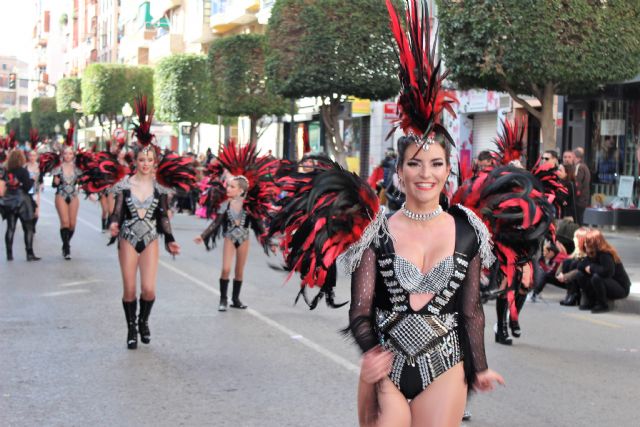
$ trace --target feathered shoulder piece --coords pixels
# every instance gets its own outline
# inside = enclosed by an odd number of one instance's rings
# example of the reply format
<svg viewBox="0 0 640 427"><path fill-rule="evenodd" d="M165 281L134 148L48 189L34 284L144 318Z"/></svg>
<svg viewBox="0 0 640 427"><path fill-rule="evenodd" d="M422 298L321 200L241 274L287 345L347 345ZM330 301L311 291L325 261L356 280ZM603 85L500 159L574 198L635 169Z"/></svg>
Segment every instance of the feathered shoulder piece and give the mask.
<svg viewBox="0 0 640 427"><path fill-rule="evenodd" d="M102 151L94 154L92 159L88 166L84 170L83 175L79 178L79 182L85 192L90 193L98 193L111 188L130 173L129 168L120 164L117 159L117 155L108 151Z"/></svg>
<svg viewBox="0 0 640 427"><path fill-rule="evenodd" d="M501 121L502 127L501 133L495 140L497 151L493 153L496 164L505 165L509 165L512 161L520 159L523 151L523 141L526 128L522 121L521 121L516 118L512 123L506 119Z"/></svg>
<svg viewBox="0 0 640 427"><path fill-rule="evenodd" d="M514 295L512 285L518 267L527 264L531 264L542 240L546 232L554 227L553 222L555 211L548 199L542 183L527 170L510 166L501 166L481 171L457 190L452 199L452 203L460 203L475 213L487 227L494 243L494 251L502 272L507 278L510 289L508 299L513 300ZM517 319L517 310L511 310L512 318Z"/></svg>
<svg viewBox="0 0 640 427"><path fill-rule="evenodd" d="M288 270L299 272L302 278L301 286L324 286L329 270L333 267L338 257L362 239L373 239L377 231L376 226L369 226L383 220L385 216L379 214L379 200L369 185L355 174L345 171L339 164L323 159L323 167L319 167L307 173L294 172L279 179L277 184L289 194L279 202L280 209L272 219L269 232L270 237L278 234L282 235L281 246ZM351 255L365 250L360 250L361 244Z"/></svg>
<svg viewBox="0 0 640 427"><path fill-rule="evenodd" d="M413 134L421 145L426 148L433 142L436 135L442 135L450 144L454 144L453 139L441 123L442 112L446 110L455 117L453 105L457 100L453 92L446 90L442 87L447 73L440 73L441 67L440 61L435 59L435 48L437 43L431 40L431 28L429 22L430 17L428 8L425 0L405 0L406 8L406 33L391 0L385 0L391 21L391 28L398 47L399 75L401 86L400 94L397 102L399 118L395 124L394 130L399 127L407 134Z"/></svg>
<svg viewBox="0 0 640 427"><path fill-rule="evenodd" d="M160 185L175 191L179 191L188 192L197 185L197 180L195 168L192 159L188 157L182 157L175 153L168 153L163 156L157 167L156 176L156 180Z"/></svg>
<svg viewBox="0 0 640 427"><path fill-rule="evenodd" d="M61 162L60 155L56 152L46 152L39 155L39 170L41 178L48 173L52 173L56 168L60 166Z"/></svg>

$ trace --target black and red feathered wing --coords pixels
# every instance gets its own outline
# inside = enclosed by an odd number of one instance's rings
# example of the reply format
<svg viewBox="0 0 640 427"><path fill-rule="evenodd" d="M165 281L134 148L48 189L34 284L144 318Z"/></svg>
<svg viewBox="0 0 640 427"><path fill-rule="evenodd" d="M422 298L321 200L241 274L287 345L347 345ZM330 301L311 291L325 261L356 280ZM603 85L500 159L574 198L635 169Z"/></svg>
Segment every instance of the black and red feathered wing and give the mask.
<svg viewBox="0 0 640 427"><path fill-rule="evenodd" d="M287 268L300 273L302 280L301 286L323 286L331 269L335 266L336 259L362 237L365 228L378 216L379 200L367 183L354 174L346 171L336 163L323 160L323 167L316 168L308 173L293 172L279 179L278 184L288 195L279 202L280 209L271 220L269 236L282 235L281 245Z"/></svg>
<svg viewBox="0 0 640 427"><path fill-rule="evenodd" d="M195 169L192 158L184 157L174 153L168 153L162 157L157 167L156 176L157 182L166 187L179 191L188 192L197 185L197 178Z"/></svg>

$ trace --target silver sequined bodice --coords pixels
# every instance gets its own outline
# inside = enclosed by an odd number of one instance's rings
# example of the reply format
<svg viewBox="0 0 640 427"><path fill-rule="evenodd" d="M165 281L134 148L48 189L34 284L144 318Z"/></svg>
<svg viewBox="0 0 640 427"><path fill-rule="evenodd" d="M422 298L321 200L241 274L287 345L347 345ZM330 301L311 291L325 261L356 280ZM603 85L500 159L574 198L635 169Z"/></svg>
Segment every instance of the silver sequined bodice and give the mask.
<svg viewBox="0 0 640 427"><path fill-rule="evenodd" d="M52 171L52 175L59 176L60 182L55 193L65 198L72 198L78 195L76 181L83 174L80 170L74 167L73 175L65 175L61 166Z"/></svg>
<svg viewBox="0 0 640 427"><path fill-rule="evenodd" d="M454 263L453 256L447 256L439 262L430 270L425 275L420 271L416 265L399 255L395 254L393 265L397 279L401 287L409 293L429 293L436 294L446 286L450 279L454 271Z"/></svg>
<svg viewBox="0 0 640 427"><path fill-rule="evenodd" d="M236 246L241 244L249 238L249 228L244 226L246 219L246 212L244 209L238 212L230 208L227 211L227 222L228 220L227 230L224 234L224 238L229 238Z"/></svg>

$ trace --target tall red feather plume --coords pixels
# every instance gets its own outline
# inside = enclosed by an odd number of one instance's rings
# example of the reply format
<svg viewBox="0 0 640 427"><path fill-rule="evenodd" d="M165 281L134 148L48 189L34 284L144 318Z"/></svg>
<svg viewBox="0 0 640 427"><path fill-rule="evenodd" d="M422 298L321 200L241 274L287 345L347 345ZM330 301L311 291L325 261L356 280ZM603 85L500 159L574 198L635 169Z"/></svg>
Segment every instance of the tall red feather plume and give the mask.
<svg viewBox="0 0 640 427"><path fill-rule="evenodd" d="M29 134L29 139L32 149L35 149L37 145L39 142L40 138L38 129L30 129Z"/></svg>
<svg viewBox="0 0 640 427"><path fill-rule="evenodd" d="M137 139L138 143L143 147L147 146L152 143L154 136L150 131L154 112L151 108L149 112L147 97L143 95L137 95L134 102L138 123L133 123L133 134Z"/></svg>
<svg viewBox="0 0 640 427"><path fill-rule="evenodd" d="M70 125L67 131L65 142L65 145L72 147L73 147L74 143L74 137L75 125L73 121L70 121Z"/></svg>
<svg viewBox="0 0 640 427"><path fill-rule="evenodd" d="M502 127L501 135L498 136L495 140L497 151L493 153L497 164L507 165L512 161L520 159L523 151L523 140L526 129L524 123L516 118L512 123L506 119L501 121Z"/></svg>
<svg viewBox="0 0 640 427"><path fill-rule="evenodd" d="M434 132L442 134L453 145L453 140L441 123L441 113L446 110L455 117L453 105L457 100L453 92L444 89L442 85L447 73L440 74L441 62L435 60L435 51L436 43L431 41L431 28L429 22L430 17L427 5L424 0L406 0L406 19L407 33L403 30L400 20L391 0L385 0L391 21L391 28L398 47L398 55L400 66L399 74L401 89L397 103L399 116L394 128L400 127L405 133L413 133L422 139Z"/></svg>

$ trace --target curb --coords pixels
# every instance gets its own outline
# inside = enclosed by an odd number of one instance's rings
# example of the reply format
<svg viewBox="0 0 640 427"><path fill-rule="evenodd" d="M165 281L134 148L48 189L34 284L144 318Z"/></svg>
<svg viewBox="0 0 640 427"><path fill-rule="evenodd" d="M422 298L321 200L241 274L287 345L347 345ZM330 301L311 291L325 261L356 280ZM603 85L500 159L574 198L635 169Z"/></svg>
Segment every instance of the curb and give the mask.
<svg viewBox="0 0 640 427"><path fill-rule="evenodd" d="M627 298L619 300L609 300L609 307L611 312L631 314L640 314L640 295L636 294L630 294ZM552 285L547 285L542 293L542 297L548 301L552 301L557 303L565 297L565 291Z"/></svg>

